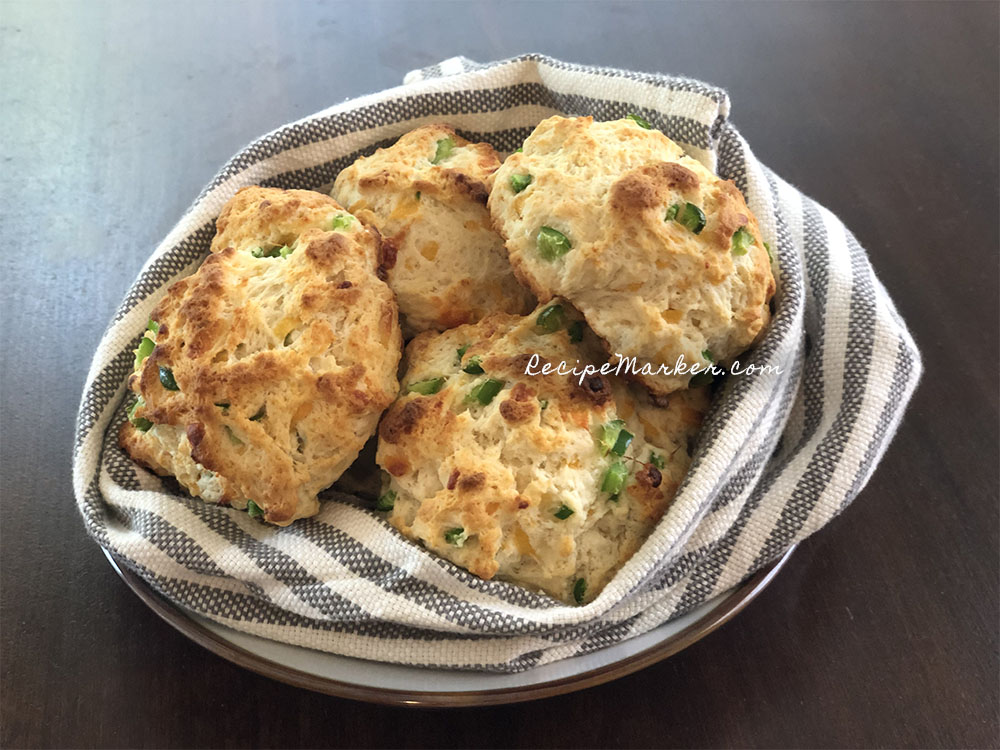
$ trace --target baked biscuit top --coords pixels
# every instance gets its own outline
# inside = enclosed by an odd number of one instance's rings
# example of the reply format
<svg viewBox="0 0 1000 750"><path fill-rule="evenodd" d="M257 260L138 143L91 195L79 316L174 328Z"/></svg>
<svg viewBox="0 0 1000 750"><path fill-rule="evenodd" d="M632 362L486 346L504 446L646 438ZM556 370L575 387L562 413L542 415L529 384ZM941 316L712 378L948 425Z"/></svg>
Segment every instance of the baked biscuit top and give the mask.
<svg viewBox="0 0 1000 750"><path fill-rule="evenodd" d="M121 433L121 442L133 457L161 473L173 474L191 493L214 502L260 509L267 521L282 525L317 511L316 493L333 483L356 456L397 391L396 370L402 344L391 290L377 277L378 237L330 198L319 193L253 188L240 191L223 212L214 249L196 273L172 285L155 309L128 386L140 397Z"/></svg>
<svg viewBox="0 0 1000 750"><path fill-rule="evenodd" d="M494 149L486 143L470 143L446 125L427 125L403 135L395 144L360 159L340 173L331 194L365 222L378 228L386 242L385 264L388 282L396 293L405 332L411 335L424 330L441 330L477 320L492 312L525 313L533 304L530 293L518 283L511 270L501 238L493 229L486 205L493 173L501 165Z"/></svg>
<svg viewBox="0 0 1000 750"><path fill-rule="evenodd" d="M708 402L703 388L673 395L666 406L655 406L641 388L628 386L612 376L571 374L571 369L602 362L600 346L569 304L555 299L526 317L498 314L442 334L422 333L407 346L401 394L380 423L377 461L389 478L379 506L402 533L483 578L498 576L546 592L567 602L590 600L639 546L664 512L681 481L690 460L691 442Z"/></svg>
<svg viewBox="0 0 1000 750"><path fill-rule="evenodd" d="M727 362L750 346L769 321L769 301L775 289L769 257L755 220L738 189L683 153L683 149L664 135L632 119L597 123L590 117L552 117L540 123L524 143L522 152L511 154L496 174L489 204L495 225L504 237L515 272L542 301L556 295L570 299L611 351L653 366L673 366L682 354L688 366ZM691 375L640 375L647 386L662 395L686 386Z"/></svg>

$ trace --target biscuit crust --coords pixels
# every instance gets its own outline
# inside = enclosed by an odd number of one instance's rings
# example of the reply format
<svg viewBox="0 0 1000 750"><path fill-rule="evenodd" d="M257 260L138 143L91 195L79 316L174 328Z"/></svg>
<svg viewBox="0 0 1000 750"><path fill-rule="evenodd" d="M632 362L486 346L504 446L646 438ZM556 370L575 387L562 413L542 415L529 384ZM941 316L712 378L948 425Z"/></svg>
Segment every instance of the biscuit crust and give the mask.
<svg viewBox="0 0 1000 750"><path fill-rule="evenodd" d="M394 296L377 274L379 240L377 233L361 224L328 196L307 192L247 187L223 209L213 251L195 274L172 285L151 316L158 329L147 333L155 345L128 382L141 401L120 431L120 444L135 459L161 474L173 475L193 496L243 509L251 499L271 524L283 525L318 511L317 493L334 482L351 463L375 429L380 414L396 395L401 339ZM135 425L138 419L153 422L144 432Z"/></svg>
<svg viewBox="0 0 1000 750"><path fill-rule="evenodd" d="M572 603L578 580L584 580L586 601L597 595L621 564L636 551L668 507L689 465L692 440L709 401L704 389L677 392L656 407L643 388L600 373L581 379L565 371L589 362L599 366L604 360L598 340L588 331L578 344L571 339L571 322L581 316L566 302L553 300L565 309L564 326L552 332L539 327L537 318L546 305L525 317L500 314L439 334L428 332L417 336L406 349L402 393L380 422L377 461L388 474L387 490L396 494L388 519L403 534L482 578L500 577ZM633 437L621 457L601 447L602 430L616 419ZM603 491L605 477L615 462L627 473L618 492ZM503 381L495 395L485 404L475 395L487 379ZM541 374L545 363L554 368L564 361L564 373ZM468 373L473 357L483 371Z"/></svg>
<svg viewBox="0 0 1000 750"><path fill-rule="evenodd" d="M362 158L339 174L331 195L367 223L377 227L386 240L386 269L388 282L396 293L406 335L428 330L442 330L477 320L493 312L525 313L535 304L530 294L514 277L502 240L494 230L486 205L492 176L501 163L489 144L468 142L447 125L423 126L402 136L394 145ZM453 144L447 154L437 148L442 141Z"/></svg>
<svg viewBox="0 0 1000 750"><path fill-rule="evenodd" d="M766 327L770 316L769 301L776 290L769 257L754 217L733 182L721 180L659 131L643 128L631 119L597 123L590 117L552 117L540 123L524 143L522 153L513 153L497 172L488 204L496 227L505 240L515 273L542 301L557 295L572 301L610 352L636 358L640 364L673 366L682 354L688 366L728 362L749 347ZM660 374L638 376L648 388L663 395L687 386L691 375ZM554 258L539 251L538 237L541 227L550 227L565 236L570 247ZM529 175L528 187L515 191L510 178ZM682 221L687 204L692 205L690 226Z"/></svg>

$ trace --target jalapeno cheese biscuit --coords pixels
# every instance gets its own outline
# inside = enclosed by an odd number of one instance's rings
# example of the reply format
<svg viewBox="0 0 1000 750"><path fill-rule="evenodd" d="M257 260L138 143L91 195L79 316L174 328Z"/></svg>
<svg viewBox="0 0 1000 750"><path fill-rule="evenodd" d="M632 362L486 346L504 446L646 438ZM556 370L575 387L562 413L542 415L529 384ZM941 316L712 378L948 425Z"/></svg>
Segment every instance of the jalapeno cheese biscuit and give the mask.
<svg viewBox="0 0 1000 750"><path fill-rule="evenodd" d="M377 276L378 236L324 194L250 187L240 192L221 213L214 250L195 274L172 285L155 310L148 330L136 353L136 369L128 384L138 398L120 432L120 444L135 459L163 475L173 475L193 496L242 509L280 526L318 511L317 493L334 482L351 463L375 429L380 414L396 395L401 339L393 293Z"/></svg>
<svg viewBox="0 0 1000 750"><path fill-rule="evenodd" d="M338 175L332 195L365 222L373 223L387 240L385 264L389 284L396 293L405 332L409 335L425 330L441 330L477 320L492 312L526 313L534 304L528 291L514 278L502 240L492 227L486 204L491 176L500 163L492 147L484 143L469 143L444 124L421 127L401 137L393 146L357 161Z"/></svg>
<svg viewBox="0 0 1000 750"><path fill-rule="evenodd" d="M636 358L635 370L650 366L639 378L651 389L664 395L687 385L692 374L656 374L661 365L673 368L682 354L687 367L727 361L746 350L769 322L769 301L775 289L769 257L752 214L734 183L719 179L672 141L637 118L595 123L592 117L552 117L540 123L523 144L523 152L512 154L496 174L489 204L496 227L504 237L516 273L542 301L557 295L572 301L611 352Z"/></svg>
<svg viewBox="0 0 1000 750"><path fill-rule="evenodd" d="M601 364L602 349L568 304L556 301L525 317L497 314L441 334L423 333L408 344L401 397L391 406L380 425L377 462L388 474L388 483L377 506L403 534L484 579L498 577L535 589L567 602L584 602L597 595L621 564L637 550L669 504L690 463L690 444L708 402L703 388L674 393L663 407L652 404L644 389L594 374L582 378L567 371L589 363Z"/></svg>

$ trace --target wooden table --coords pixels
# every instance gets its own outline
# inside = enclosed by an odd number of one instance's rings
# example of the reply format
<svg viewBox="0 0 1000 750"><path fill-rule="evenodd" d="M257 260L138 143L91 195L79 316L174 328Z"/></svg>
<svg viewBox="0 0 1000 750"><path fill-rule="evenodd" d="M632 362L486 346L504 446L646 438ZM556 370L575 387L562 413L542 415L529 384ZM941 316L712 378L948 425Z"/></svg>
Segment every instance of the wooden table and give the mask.
<svg viewBox="0 0 1000 750"><path fill-rule="evenodd" d="M981 747L998 745L997 216L998 7L997 3L739 4L376 3L48 3L35 0L0 6L3 135L2 503L1 744L5 747L536 746ZM769 589L731 624L663 663L612 684L532 704L444 713L384 708L304 692L241 670L187 641L158 619L123 585L82 529L70 486L71 428L89 358L114 308L143 261L221 164L253 136L344 99L397 84L406 71L458 53L485 61L537 50L568 60L690 75L727 87L733 99L733 119L763 161L841 216L858 236L923 349L927 372L899 433L874 477L848 512L803 545Z"/></svg>

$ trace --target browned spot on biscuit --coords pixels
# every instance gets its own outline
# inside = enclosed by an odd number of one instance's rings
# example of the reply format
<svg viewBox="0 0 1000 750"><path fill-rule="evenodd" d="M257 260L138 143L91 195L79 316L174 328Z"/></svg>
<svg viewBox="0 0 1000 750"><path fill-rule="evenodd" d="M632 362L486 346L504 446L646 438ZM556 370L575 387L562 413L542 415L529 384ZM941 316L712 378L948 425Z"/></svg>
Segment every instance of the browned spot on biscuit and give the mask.
<svg viewBox="0 0 1000 750"><path fill-rule="evenodd" d="M571 385L570 397L575 399L584 398L596 406L603 406L611 400L611 389L609 381L603 375L595 374L584 378L581 384L575 376L569 376L569 381Z"/></svg>
<svg viewBox="0 0 1000 750"><path fill-rule="evenodd" d="M266 199L262 201L261 201L257 209L262 210L266 208L271 205L271 201Z"/></svg>
<svg viewBox="0 0 1000 750"><path fill-rule="evenodd" d="M226 276L223 264L235 251L229 248L220 253L209 256L204 262L178 311L178 317L186 321L187 328L191 333L185 342L186 346L185 354L190 359L196 359L211 350L223 327L217 314L217 310L224 295L224 280Z"/></svg>
<svg viewBox="0 0 1000 750"><path fill-rule="evenodd" d="M692 171L675 162L663 162L641 167L628 173L611 186L609 204L614 211L624 214L641 212L650 208L664 206L671 190L686 192L696 189L699 184L697 175Z"/></svg>
<svg viewBox="0 0 1000 750"><path fill-rule="evenodd" d="M336 232L324 233L324 234L309 242L306 251L306 256L321 266L326 267L332 266L338 256L348 251L349 247L349 241L343 234Z"/></svg>
<svg viewBox="0 0 1000 750"><path fill-rule="evenodd" d="M519 402L529 401L533 399L535 395L535 390L523 383L518 383L511 389L510 394L511 398Z"/></svg>
<svg viewBox="0 0 1000 750"><path fill-rule="evenodd" d="M394 237L383 237L381 243L379 261L379 268L388 271L395 267L397 259L399 244L401 240L401 234Z"/></svg>
<svg viewBox="0 0 1000 750"><path fill-rule="evenodd" d="M193 449L196 449L202 442L205 436L205 428L203 424L199 423L192 423L187 426L186 431L187 438Z"/></svg>
<svg viewBox="0 0 1000 750"><path fill-rule="evenodd" d="M187 424L186 433L188 440L191 445L191 450L190 454L192 459L206 468L212 471L219 470L214 458L212 449L213 441L210 439L206 439L206 432L205 425L199 422Z"/></svg>
<svg viewBox="0 0 1000 750"><path fill-rule="evenodd" d="M711 228L711 238L716 246L724 250L730 250L733 235L739 228L747 225L749 221L749 212L742 194L731 180L718 182L718 208L716 212L716 220Z"/></svg>
<svg viewBox="0 0 1000 750"><path fill-rule="evenodd" d="M366 370L365 366L360 363L356 363L339 372L330 372L322 374L316 381L317 394L324 400L328 402L338 402L355 410L362 410L369 405L370 398L367 392L356 388L357 384L362 383ZM262 358L261 354L258 359Z"/></svg>
<svg viewBox="0 0 1000 750"><path fill-rule="evenodd" d="M339 289L348 289L352 287L352 283L349 281L344 281L340 282L337 287Z"/></svg>
<svg viewBox="0 0 1000 750"><path fill-rule="evenodd" d="M453 490L455 487L458 479L460 475L460 471L458 469L454 469L450 475L446 486L448 490Z"/></svg>
<svg viewBox="0 0 1000 750"><path fill-rule="evenodd" d="M512 398L501 402L499 409L501 416L508 422L515 424L526 421L532 417L535 411L535 406L533 401L530 402L518 401Z"/></svg>
<svg viewBox="0 0 1000 750"><path fill-rule="evenodd" d="M391 474L397 477L405 475L411 467L405 458L393 456L385 459L384 468Z"/></svg>
<svg viewBox="0 0 1000 750"><path fill-rule="evenodd" d="M650 463L643 466L635 475L636 480L639 485L655 488L659 487L662 481L662 474L657 467Z"/></svg>
<svg viewBox="0 0 1000 750"><path fill-rule="evenodd" d="M530 501L522 496L518 495L517 500L517 507L519 510L526 509L530 506Z"/></svg>
<svg viewBox="0 0 1000 750"><path fill-rule="evenodd" d="M502 402L499 407L500 414L506 421L512 424L518 424L526 421L535 413L532 404L518 403L508 399Z"/></svg>
<svg viewBox="0 0 1000 750"><path fill-rule="evenodd" d="M485 474L482 472L475 472L475 473L462 476L459 480L457 486L459 492L465 492L475 490L485 486Z"/></svg>
<svg viewBox="0 0 1000 750"><path fill-rule="evenodd" d="M658 487L654 487L649 484L637 481L627 487L628 494L633 498L635 507L639 509L644 518L649 519L657 518L663 513L668 499L663 490Z"/></svg>
<svg viewBox="0 0 1000 750"><path fill-rule="evenodd" d="M462 172L450 169L444 171L447 178L456 188L461 193L476 202L486 206L489 195L489 191L484 183Z"/></svg>
<svg viewBox="0 0 1000 750"><path fill-rule="evenodd" d="M390 444L398 443L402 437L413 432L426 410L424 405L427 401L418 398L408 401L401 407L394 405L384 417L379 427L379 434L381 439Z"/></svg>
<svg viewBox="0 0 1000 750"><path fill-rule="evenodd" d="M443 327L447 329L453 328L472 322L472 315L470 311L448 308L440 312L439 319Z"/></svg>
<svg viewBox="0 0 1000 750"><path fill-rule="evenodd" d="M358 179L358 184L361 189L381 188L389 184L391 180L391 176L388 170L383 170L375 174L362 176Z"/></svg>

